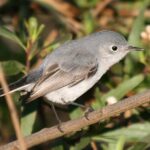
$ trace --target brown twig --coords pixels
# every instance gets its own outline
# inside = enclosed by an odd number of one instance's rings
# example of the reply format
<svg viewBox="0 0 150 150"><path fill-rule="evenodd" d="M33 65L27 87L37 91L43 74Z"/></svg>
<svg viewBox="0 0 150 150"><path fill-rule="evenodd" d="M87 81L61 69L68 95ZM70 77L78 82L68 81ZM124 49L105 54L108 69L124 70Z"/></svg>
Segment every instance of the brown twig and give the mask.
<svg viewBox="0 0 150 150"><path fill-rule="evenodd" d="M62 17L61 16L62 20L65 20L63 21L67 23L66 24L73 32L77 33L82 30L83 30L83 28L82 24L75 20L76 19L71 18L67 17L69 18Z"/></svg>
<svg viewBox="0 0 150 150"><path fill-rule="evenodd" d="M57 11L65 16L70 18L71 16L71 18L74 17L79 14L79 10L74 6L70 4L69 3L64 1L65 0L42 0L43 1L42 2L51 6L57 10ZM41 0L38 0L40 3Z"/></svg>
<svg viewBox="0 0 150 150"><path fill-rule="evenodd" d="M98 150L96 143L93 141L91 143L92 150Z"/></svg>
<svg viewBox="0 0 150 150"><path fill-rule="evenodd" d="M18 116L17 113L15 106L11 97L10 94L7 94L5 95L8 106L10 113L12 121L15 131L18 141L19 145L20 145L20 149L22 150L26 150L27 149L26 146L25 142L23 138L23 136L20 129ZM1 64L0 66L0 82L4 91L4 93L8 93L9 91L9 89L6 82L2 69Z"/></svg>
<svg viewBox="0 0 150 150"><path fill-rule="evenodd" d="M61 13L60 17L64 23L66 23L71 30L76 33L78 30L82 30L82 26L80 22L75 19L75 17L79 15L80 12L79 12L78 8L77 8L69 3L64 1L65 0L41 0L43 1L39 0L36 0L37 2L41 2L53 7L57 12L59 12L60 15Z"/></svg>
<svg viewBox="0 0 150 150"><path fill-rule="evenodd" d="M101 3L101 1L97 4L96 8L93 10L93 14L95 17L103 11L107 5L111 3L112 1L116 1L114 0L106 0L102 1Z"/></svg>
<svg viewBox="0 0 150 150"><path fill-rule="evenodd" d="M30 55L33 44L31 40L29 39L27 44L26 55L26 73L28 73L30 69Z"/></svg>
<svg viewBox="0 0 150 150"><path fill-rule="evenodd" d="M112 105L106 106L105 108L91 112L88 116L89 120L88 120L84 117L83 117L73 120L66 122L65 122L61 125L61 129L64 131L63 133L59 131L57 126L55 126L50 128L46 128L38 132L26 137L25 138L26 143L28 148L45 142L51 140L53 140L57 138L72 132L78 131L82 129L84 127L98 122L104 120L121 113L127 111L127 110L135 108L145 103L150 102L150 90L147 91L125 99L116 103ZM19 150L19 143L18 141L14 141L1 147L0 150L14 150L14 147L17 147L17 145Z"/></svg>

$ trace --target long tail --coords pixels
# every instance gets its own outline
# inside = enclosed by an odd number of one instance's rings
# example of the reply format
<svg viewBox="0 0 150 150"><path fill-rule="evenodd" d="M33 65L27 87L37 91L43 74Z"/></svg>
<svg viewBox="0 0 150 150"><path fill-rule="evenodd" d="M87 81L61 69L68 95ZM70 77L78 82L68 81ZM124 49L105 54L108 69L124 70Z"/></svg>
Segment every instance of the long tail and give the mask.
<svg viewBox="0 0 150 150"><path fill-rule="evenodd" d="M31 83L26 83L27 77L26 75L25 77L24 77L19 80L15 82L10 84L9 87L10 91L9 92L4 94L3 91L2 87L0 90L0 97L2 97L9 93L11 93L22 90L26 89L30 84Z"/></svg>
<svg viewBox="0 0 150 150"><path fill-rule="evenodd" d="M28 92L27 88L28 89L30 88L31 90L34 84L34 82L36 82L42 74L42 70L43 72L42 68L40 68L31 72L26 76L25 76L19 80L9 85L9 89L10 89L9 93L17 92L15 91L27 90ZM7 93L4 94L3 92L3 89L1 87L0 92L0 97L4 96L4 95L9 94Z"/></svg>

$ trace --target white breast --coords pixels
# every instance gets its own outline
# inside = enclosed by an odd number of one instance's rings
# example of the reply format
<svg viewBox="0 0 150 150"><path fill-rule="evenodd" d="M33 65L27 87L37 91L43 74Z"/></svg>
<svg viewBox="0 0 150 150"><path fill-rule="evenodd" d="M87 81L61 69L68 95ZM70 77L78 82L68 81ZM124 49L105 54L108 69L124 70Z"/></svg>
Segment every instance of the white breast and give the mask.
<svg viewBox="0 0 150 150"><path fill-rule="evenodd" d="M106 65L104 70L103 67L99 68L98 69L96 74L92 77L84 80L72 87L69 87L67 86L53 92L46 94L44 97L49 101L56 102L54 103L66 104L70 102L74 101L79 97L82 95L88 90L96 83L98 82L98 81L101 77L106 71Z"/></svg>

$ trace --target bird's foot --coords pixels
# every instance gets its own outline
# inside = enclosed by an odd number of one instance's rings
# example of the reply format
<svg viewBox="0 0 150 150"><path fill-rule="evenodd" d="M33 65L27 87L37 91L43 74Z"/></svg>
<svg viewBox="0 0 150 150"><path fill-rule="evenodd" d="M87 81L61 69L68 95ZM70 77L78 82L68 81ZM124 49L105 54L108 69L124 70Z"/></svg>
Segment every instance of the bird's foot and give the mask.
<svg viewBox="0 0 150 150"><path fill-rule="evenodd" d="M57 128L61 133L65 133L64 132L62 128L62 122L59 122L58 126L57 124Z"/></svg>
<svg viewBox="0 0 150 150"><path fill-rule="evenodd" d="M94 111L95 110L91 107L93 106L87 106L73 102L71 102L67 104L73 104L71 105L77 106L81 108L86 109L84 113L85 118L88 120L89 120L88 116L90 112Z"/></svg>
<svg viewBox="0 0 150 150"><path fill-rule="evenodd" d="M87 107L84 113L84 117L88 120L89 120L89 113L94 111L95 110L91 107L93 106L88 106L90 107Z"/></svg>

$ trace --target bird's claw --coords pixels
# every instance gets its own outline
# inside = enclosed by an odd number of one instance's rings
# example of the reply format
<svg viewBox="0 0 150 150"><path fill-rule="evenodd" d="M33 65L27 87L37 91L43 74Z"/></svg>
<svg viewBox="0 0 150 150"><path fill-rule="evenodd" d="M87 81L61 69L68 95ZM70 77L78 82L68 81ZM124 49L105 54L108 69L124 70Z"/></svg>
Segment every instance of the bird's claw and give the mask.
<svg viewBox="0 0 150 150"><path fill-rule="evenodd" d="M64 133L64 132L61 126L63 124L59 123L57 126L58 130L62 133Z"/></svg>
<svg viewBox="0 0 150 150"><path fill-rule="evenodd" d="M84 117L88 120L89 120L88 116L89 118L89 113L94 111L94 109L90 106L85 110Z"/></svg>

